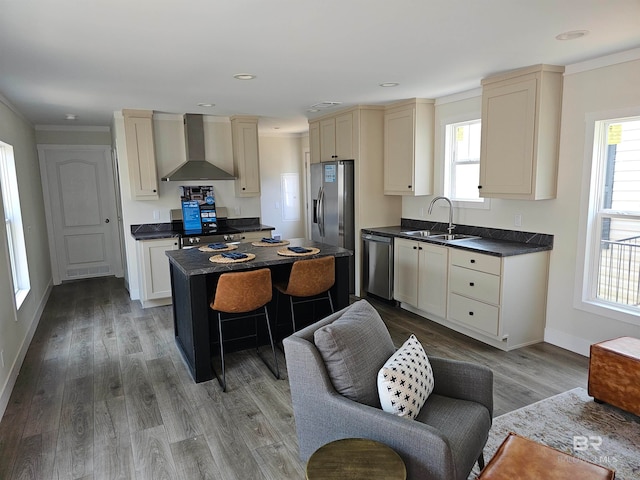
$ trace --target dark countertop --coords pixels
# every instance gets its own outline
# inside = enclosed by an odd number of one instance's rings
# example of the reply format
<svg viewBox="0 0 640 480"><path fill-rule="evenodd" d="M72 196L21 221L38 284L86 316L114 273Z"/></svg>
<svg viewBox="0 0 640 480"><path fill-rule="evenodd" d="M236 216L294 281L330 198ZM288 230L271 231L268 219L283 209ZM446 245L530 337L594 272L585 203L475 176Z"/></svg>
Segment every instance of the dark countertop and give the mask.
<svg viewBox="0 0 640 480"><path fill-rule="evenodd" d="M429 243L470 251L496 256L502 257L526 254L543 251L547 251L552 249L552 245L542 245L538 244L483 237L482 238L451 241L406 235L404 232L415 230L420 230L420 228L409 228L398 226L391 226L387 227L379 227L362 229L363 233L375 234L388 237L397 237Z"/></svg>
<svg viewBox="0 0 640 480"><path fill-rule="evenodd" d="M131 234L135 240L147 240L171 238L177 238L185 235L182 226L182 222L176 223L165 223L151 224L131 225ZM260 231L268 231L275 230L275 227L254 222L252 218L247 221L244 219L229 219L225 222L221 222L218 229L214 234L229 234Z"/></svg>
<svg viewBox="0 0 640 480"><path fill-rule="evenodd" d="M256 258L250 261L237 263L223 264L212 263L208 260L216 252L201 252L198 248L193 248L167 251L166 254L169 258L169 262L187 276L238 271L282 264L292 263L300 259L315 258L326 256L343 257L352 255L351 250L303 239L291 239L289 245L283 246L255 247L250 243L242 243L232 252L256 254ZM278 255L276 251L290 246L314 247L320 249L319 253L309 256L299 256L293 257Z"/></svg>

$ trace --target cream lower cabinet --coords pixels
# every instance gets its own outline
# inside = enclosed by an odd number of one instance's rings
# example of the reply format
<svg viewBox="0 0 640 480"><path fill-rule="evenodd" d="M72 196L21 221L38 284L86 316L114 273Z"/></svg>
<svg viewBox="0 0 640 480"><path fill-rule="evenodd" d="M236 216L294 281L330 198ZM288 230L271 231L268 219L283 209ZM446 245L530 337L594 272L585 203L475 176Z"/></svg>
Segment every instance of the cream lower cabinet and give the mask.
<svg viewBox="0 0 640 480"><path fill-rule="evenodd" d="M548 252L539 252L522 255L499 257L451 248L449 258L448 322L454 329L504 350L508 350L543 341L544 337L548 267Z"/></svg>
<svg viewBox="0 0 640 480"><path fill-rule="evenodd" d="M399 301L415 307L424 312L442 317L446 316L448 248L427 243L396 238L394 242L394 298Z"/></svg>
<svg viewBox="0 0 640 480"><path fill-rule="evenodd" d="M544 337L548 267L548 252L544 251L529 254L503 257L481 254L457 248L439 246L424 242L395 238L394 243L394 298L402 303L402 307L445 326L503 350L509 350L542 341Z"/></svg>
<svg viewBox="0 0 640 480"><path fill-rule="evenodd" d="M178 249L178 239L174 238L137 241L140 288L140 300L143 308L171 304L171 287L168 256L164 253L168 250L173 250Z"/></svg>

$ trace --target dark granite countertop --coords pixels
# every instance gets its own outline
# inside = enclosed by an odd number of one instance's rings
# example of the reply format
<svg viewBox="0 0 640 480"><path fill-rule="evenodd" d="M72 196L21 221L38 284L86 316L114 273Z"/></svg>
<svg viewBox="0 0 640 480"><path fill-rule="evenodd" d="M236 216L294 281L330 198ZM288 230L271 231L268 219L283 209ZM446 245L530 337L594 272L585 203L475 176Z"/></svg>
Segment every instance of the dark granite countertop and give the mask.
<svg viewBox="0 0 640 480"><path fill-rule="evenodd" d="M131 234L135 240L148 240L170 238L175 238L184 236L184 232L182 228L182 222L164 223L131 225ZM220 223L216 234L229 234L246 232L265 231L275 230L275 227L267 225L261 224L258 219L252 218L247 219L229 219Z"/></svg>
<svg viewBox="0 0 640 480"><path fill-rule="evenodd" d="M308 258L316 258L330 255L336 257L352 256L351 250L303 239L291 239L289 245L283 246L255 247L250 243L242 243L232 252L245 253L252 253L256 255L255 259L245 262L225 264L210 263L209 258L216 254L212 252L202 252L196 248L166 251L166 254L169 258L170 263L180 270L187 276L238 271L263 267L268 267L279 264L293 263L298 260ZM301 257L301 256L292 257L277 255L278 250L289 246L315 247L321 251L314 255Z"/></svg>
<svg viewBox="0 0 640 480"><path fill-rule="evenodd" d="M501 257L520 255L543 251L551 250L553 246L553 236L524 232L516 232L492 229L481 229L474 227L456 226L455 233L460 233L479 236L482 238L450 241L408 235L404 232L419 230L430 230L434 232L446 232L446 225L442 224L419 225L413 224L408 225L403 222L402 226L379 227L362 229L363 233L375 234L388 237L397 237L429 243Z"/></svg>

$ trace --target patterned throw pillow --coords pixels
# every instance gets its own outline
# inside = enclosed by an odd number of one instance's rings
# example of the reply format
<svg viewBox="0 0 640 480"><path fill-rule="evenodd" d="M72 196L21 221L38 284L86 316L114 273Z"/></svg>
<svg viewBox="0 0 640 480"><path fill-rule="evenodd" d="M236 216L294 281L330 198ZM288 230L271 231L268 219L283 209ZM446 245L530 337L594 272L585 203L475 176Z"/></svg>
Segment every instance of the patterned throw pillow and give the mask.
<svg viewBox="0 0 640 480"><path fill-rule="evenodd" d="M377 380L380 403L384 411L412 419L416 417L434 388L434 381L432 369L427 356L422 346L413 333L409 338L387 361L379 371Z"/></svg>

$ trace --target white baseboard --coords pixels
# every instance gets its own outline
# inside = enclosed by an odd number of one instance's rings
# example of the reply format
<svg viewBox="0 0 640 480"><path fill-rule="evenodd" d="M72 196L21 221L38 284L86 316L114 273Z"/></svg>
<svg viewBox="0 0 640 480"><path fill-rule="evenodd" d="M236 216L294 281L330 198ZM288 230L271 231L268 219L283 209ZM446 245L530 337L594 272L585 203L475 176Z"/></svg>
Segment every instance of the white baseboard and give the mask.
<svg viewBox="0 0 640 480"><path fill-rule="evenodd" d="M556 330L548 328L545 328L544 335L544 341L554 345L579 354L589 358L590 346L593 342L589 340L578 337Z"/></svg>
<svg viewBox="0 0 640 480"><path fill-rule="evenodd" d="M39 324L42 314L50 295L53 285L51 280L45 290L44 294L39 303L38 307L31 320L29 328L17 355L11 367L10 373L0 393L0 418L2 418L7 407L21 367L36 330Z"/></svg>

